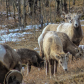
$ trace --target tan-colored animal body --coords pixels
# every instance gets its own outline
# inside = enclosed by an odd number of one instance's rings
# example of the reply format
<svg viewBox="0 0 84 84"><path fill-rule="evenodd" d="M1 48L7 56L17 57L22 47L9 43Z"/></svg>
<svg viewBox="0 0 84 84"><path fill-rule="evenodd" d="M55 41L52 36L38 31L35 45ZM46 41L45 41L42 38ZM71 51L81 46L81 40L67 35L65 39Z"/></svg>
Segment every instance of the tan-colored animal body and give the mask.
<svg viewBox="0 0 84 84"><path fill-rule="evenodd" d="M42 68L44 65L44 61L35 50L25 49L27 48L20 48L22 49L18 49L17 52L20 56L21 58L22 63L28 64L27 67L28 67L27 74L29 73L31 69L31 65L35 66L36 67Z"/></svg>
<svg viewBox="0 0 84 84"><path fill-rule="evenodd" d="M43 30L41 34L38 38L39 49L41 45L40 44L40 43L43 39L43 34L48 31L57 31L57 27L61 24L50 24L46 26ZM68 14L63 13L62 18L65 19L65 22L70 23L71 23L71 20L75 14L74 15L70 13Z"/></svg>
<svg viewBox="0 0 84 84"><path fill-rule="evenodd" d="M9 69L14 69L21 70L21 66L20 57L12 48L7 45L0 45L0 60L7 68L7 69L11 70Z"/></svg>
<svg viewBox="0 0 84 84"><path fill-rule="evenodd" d="M83 36L83 32L81 26L79 18L80 18L80 15L75 15L73 19L72 18L72 23L64 23L60 24L57 28L57 32L63 32L67 34L72 42L76 45L78 46L79 45L81 40L82 40Z"/></svg>
<svg viewBox="0 0 84 84"><path fill-rule="evenodd" d="M84 54L84 50L75 45L73 42L71 42L70 38L68 36L66 33L63 33L63 32L57 32L57 34L60 38L63 45L63 50L65 53L70 52L72 54L72 58L74 56L75 58L80 58L83 57L83 54ZM72 59L73 59L73 58Z"/></svg>
<svg viewBox="0 0 84 84"><path fill-rule="evenodd" d="M75 58L79 58L83 57L84 51L84 50L80 48L77 46L72 42L71 41L67 34L66 34L62 32L56 32L59 37L61 40L63 46L63 50L65 53L70 52L72 55L72 61L73 59L73 55ZM40 48L40 54L42 58L44 57L43 44L43 40L40 42L41 47ZM47 32L46 31L43 35L43 38L44 38Z"/></svg>
<svg viewBox="0 0 84 84"><path fill-rule="evenodd" d="M44 55L46 60L46 65L47 65L47 68L46 69L48 68L49 65L52 67L53 67L54 65L52 65L50 62L52 61L54 61L55 63L58 63L59 62L59 63L63 68L65 71L67 70L68 55L69 55L69 53L67 54L64 53L64 51L63 51L63 45L62 45L61 39L59 37L55 31L50 31L48 33L47 32L43 40L43 51L44 51ZM54 72L58 70L55 70L55 68L54 68ZM55 66L56 66L56 69L57 69L57 64ZM48 73L48 70L46 70L47 71L46 74ZM50 69L50 72L51 72L51 69ZM50 64L48 65L48 64ZM51 74L50 74L51 75Z"/></svg>

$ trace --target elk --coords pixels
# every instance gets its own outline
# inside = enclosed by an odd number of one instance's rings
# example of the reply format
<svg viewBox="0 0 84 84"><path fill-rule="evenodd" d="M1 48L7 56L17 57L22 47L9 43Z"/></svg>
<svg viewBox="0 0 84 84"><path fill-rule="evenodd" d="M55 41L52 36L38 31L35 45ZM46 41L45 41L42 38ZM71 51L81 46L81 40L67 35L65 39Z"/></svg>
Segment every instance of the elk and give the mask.
<svg viewBox="0 0 84 84"><path fill-rule="evenodd" d="M55 70L57 73L57 68L58 62L60 66L61 65L64 70L67 71L67 65L69 58L70 53L68 52L69 53L64 53L63 48L63 46L61 40L55 31L50 31L47 33L46 34L43 40L43 49L46 62L46 76L49 72L50 70L50 78L51 76L51 71L53 75L54 74L55 77ZM54 62L54 64L51 63ZM54 68L54 72L53 70Z"/></svg>

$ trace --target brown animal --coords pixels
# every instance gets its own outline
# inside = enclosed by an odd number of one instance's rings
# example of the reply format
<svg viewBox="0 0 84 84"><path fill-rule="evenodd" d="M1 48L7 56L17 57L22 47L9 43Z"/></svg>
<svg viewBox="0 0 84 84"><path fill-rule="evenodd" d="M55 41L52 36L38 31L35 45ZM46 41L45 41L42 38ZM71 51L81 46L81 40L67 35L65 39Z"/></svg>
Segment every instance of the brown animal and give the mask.
<svg viewBox="0 0 84 84"><path fill-rule="evenodd" d="M83 33L80 22L79 18L80 20L80 15L76 14L72 20L72 23L64 23L60 24L57 28L57 32L63 32L67 34L72 42L76 45L79 46L81 39L82 41L83 35Z"/></svg>
<svg viewBox="0 0 84 84"><path fill-rule="evenodd" d="M0 60L0 84L20 84L22 82L22 78L23 78L21 73L17 70L9 70Z"/></svg>
<svg viewBox="0 0 84 84"><path fill-rule="evenodd" d="M27 64L28 69L27 73L27 75L29 71L30 73L31 67L32 64L33 66L42 68L44 65L44 61L35 50L25 49L27 48L20 48L22 49L18 49L17 52L20 56L21 58L21 62Z"/></svg>
<svg viewBox="0 0 84 84"><path fill-rule="evenodd" d="M21 70L21 66L20 57L12 48L7 45L0 45L0 60L7 68L7 69L11 70L9 69L14 69Z"/></svg>
<svg viewBox="0 0 84 84"><path fill-rule="evenodd" d="M50 78L51 76L51 71L52 73L51 69L54 65L51 63L51 61L55 61L53 62L57 63L56 66L55 64L56 68L54 68L54 74L55 76L55 71L57 71L57 68L58 63L61 65L66 72L67 70L67 66L69 55L69 53L67 53L65 54L63 50L63 46L61 40L55 31L51 31L47 32L43 40L43 48L44 54L46 61L46 68L47 66L46 70L47 68L46 72L47 70L46 75L47 75L49 67L50 69Z"/></svg>
<svg viewBox="0 0 84 84"><path fill-rule="evenodd" d="M84 51L84 50L80 48L70 41L70 39L66 33L61 32L57 32L57 34L60 38L62 42L63 46L63 50L65 53L70 52L72 55L72 59L73 61L73 57L78 58L79 58L83 57Z"/></svg>
<svg viewBox="0 0 84 84"><path fill-rule="evenodd" d="M84 51L84 50L80 48L71 42L69 37L67 36L68 35L62 32L56 32L59 37L61 40L63 46L63 50L65 53L70 52L72 55L72 59L73 61L73 57L78 58L79 58L83 57ZM43 47L43 40L40 42L41 47L40 48L40 55L43 59L44 56ZM43 38L42 39L44 38L47 32L46 31L43 35Z"/></svg>

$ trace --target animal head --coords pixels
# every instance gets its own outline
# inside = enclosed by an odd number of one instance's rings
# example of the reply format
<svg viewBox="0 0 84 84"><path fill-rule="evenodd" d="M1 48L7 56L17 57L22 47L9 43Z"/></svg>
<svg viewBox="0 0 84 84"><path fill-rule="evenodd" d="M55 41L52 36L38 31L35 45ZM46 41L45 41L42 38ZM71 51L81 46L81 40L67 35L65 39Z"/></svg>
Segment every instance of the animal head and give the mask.
<svg viewBox="0 0 84 84"><path fill-rule="evenodd" d="M75 14L71 20L72 25L73 23L74 28L78 28L80 25L80 19L81 15L76 14L76 16Z"/></svg>
<svg viewBox="0 0 84 84"><path fill-rule="evenodd" d="M72 23L71 22L71 13L67 14L63 13L61 16L65 21L66 22Z"/></svg>
<svg viewBox="0 0 84 84"><path fill-rule="evenodd" d="M59 59L59 63L66 72L67 70L67 66L69 59L70 52L69 54L69 52L65 54L60 54L60 56L55 56Z"/></svg>
<svg viewBox="0 0 84 84"><path fill-rule="evenodd" d="M80 46L79 48L75 48L76 52L75 56L76 60L78 58L84 58L84 48L83 50Z"/></svg>

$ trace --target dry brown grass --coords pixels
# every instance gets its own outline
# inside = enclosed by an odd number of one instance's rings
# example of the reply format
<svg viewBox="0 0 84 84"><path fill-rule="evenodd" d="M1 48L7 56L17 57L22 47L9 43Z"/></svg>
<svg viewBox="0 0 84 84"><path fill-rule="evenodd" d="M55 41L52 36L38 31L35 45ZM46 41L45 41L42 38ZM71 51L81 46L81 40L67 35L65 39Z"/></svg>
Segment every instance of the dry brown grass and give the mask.
<svg viewBox="0 0 84 84"><path fill-rule="evenodd" d="M26 83L27 84L46 84L44 83L51 84L72 84L70 83L77 84L83 84L84 82L83 78L84 80L84 59L77 60L71 61L71 57L70 60L68 64L68 72L64 72L64 70L62 69L63 68L58 66L58 72L56 73L56 77L51 76L53 77L50 79L49 76L46 76L45 71L47 70L43 69L39 71L38 68L37 68L33 66L31 67L31 71L28 76L27 74L26 76L27 70L25 66L25 70L24 74L23 79ZM24 48L35 49L33 48L38 47L37 39L41 32L37 32L36 35L37 36L35 40L34 41L34 36L28 35L24 36L25 39L20 42L9 42L5 44L7 44L13 48L16 49L20 48ZM82 45L84 41L84 40L84 37L81 43ZM84 27L82 27L82 28L84 32Z"/></svg>
<svg viewBox="0 0 84 84"><path fill-rule="evenodd" d="M69 60L68 67L68 72L64 72L64 70L62 69L63 68L58 66L58 72L56 73L56 77L52 77L50 80L49 76L46 76L45 71L45 69L43 69L39 71L38 68L37 68L33 66L31 68L31 73L30 71L29 75L26 75L27 70L25 66L25 70L24 74L23 79L26 83L27 84L84 84L84 60L82 59L78 60L71 61L71 64ZM37 31L35 35L33 34L32 36L31 34L25 35L23 38L25 39L20 38L23 39L19 42L7 42L4 44L7 44L14 49L25 48L33 49L37 47L38 47L38 45L37 41L38 37L41 33L41 31ZM10 24L8 25L13 25L15 26L15 24L14 20L4 19L7 17L2 16L2 23L0 23L1 24L6 25ZM76 0L76 4L74 7L72 4L72 0L71 1L71 8L72 6L75 10L76 13L77 9L76 8L78 8L78 10L82 11L82 8L81 10L83 3L82 4L81 0ZM53 8L55 5L55 4L54 0L52 0L51 4L51 8L53 9L52 12L52 13L54 12L54 8ZM3 7L5 7L5 2L3 6L2 4L0 7L0 11L6 10L7 9ZM28 16L28 20L27 23L30 24L31 24L31 20ZM84 37L80 44L84 45ZM46 10L48 13L49 15L49 10L47 7ZM9 27L12 28L16 28L12 26L10 26L12 27L8 26L9 29ZM84 33L84 26L82 26L83 31ZM82 22L80 23L84 25L84 22ZM28 31L32 31L33 33L33 30L26 30ZM54 18L53 20L54 16L52 19L54 22ZM35 22L38 23L38 21ZM59 21L59 18L58 19Z"/></svg>

